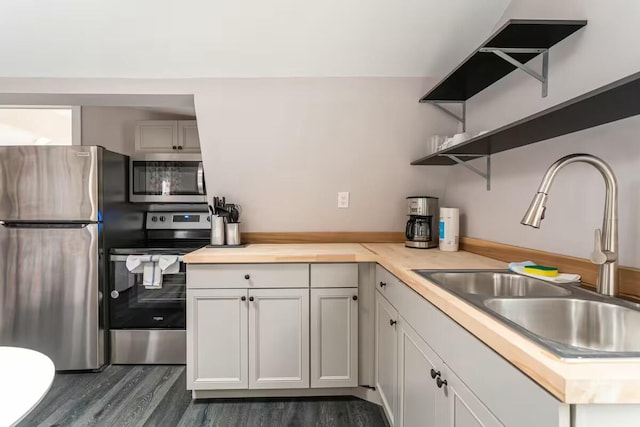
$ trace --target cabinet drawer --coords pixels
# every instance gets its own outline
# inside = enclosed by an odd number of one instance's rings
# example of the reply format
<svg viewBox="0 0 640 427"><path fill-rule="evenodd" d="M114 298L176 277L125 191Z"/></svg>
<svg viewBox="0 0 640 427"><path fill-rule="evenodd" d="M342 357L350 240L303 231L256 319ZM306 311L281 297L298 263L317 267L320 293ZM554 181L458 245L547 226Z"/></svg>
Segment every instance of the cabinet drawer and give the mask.
<svg viewBox="0 0 640 427"><path fill-rule="evenodd" d="M341 288L358 286L358 263L333 263L329 264L315 263L310 265L310 273L311 287L320 288L340 287Z"/></svg>
<svg viewBox="0 0 640 427"><path fill-rule="evenodd" d="M376 289L389 298L388 293L393 292L403 285L401 281L395 277L395 276L379 265L376 265L376 279L375 283Z"/></svg>
<svg viewBox="0 0 640 427"><path fill-rule="evenodd" d="M187 266L187 288L301 288L309 286L309 264L290 264L276 263L274 264L191 264Z"/></svg>

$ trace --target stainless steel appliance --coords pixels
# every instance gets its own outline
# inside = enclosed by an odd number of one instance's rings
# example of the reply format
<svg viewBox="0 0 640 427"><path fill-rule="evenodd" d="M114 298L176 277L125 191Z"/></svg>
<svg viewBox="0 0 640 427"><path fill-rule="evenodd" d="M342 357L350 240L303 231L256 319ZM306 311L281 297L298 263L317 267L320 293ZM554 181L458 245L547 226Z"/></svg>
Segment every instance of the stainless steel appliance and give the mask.
<svg viewBox="0 0 640 427"><path fill-rule="evenodd" d="M413 248L417 248L424 249L437 247L439 243L439 205L438 198L425 196L421 197L407 197L409 219L406 225L406 237L405 246Z"/></svg>
<svg viewBox="0 0 640 427"><path fill-rule="evenodd" d="M127 175L128 157L93 146L27 146L21 147L0 147L0 345L24 347L40 351L52 359L57 370L99 370L106 362L106 312L103 308L107 280L104 255L112 246L128 244L142 237L142 213L137 213L134 206L127 202Z"/></svg>
<svg viewBox="0 0 640 427"><path fill-rule="evenodd" d="M132 157L130 161L130 201L146 203L202 203L207 202L203 166L201 156L196 154L148 154Z"/></svg>
<svg viewBox="0 0 640 427"><path fill-rule="evenodd" d="M146 248L113 249L110 254L112 277L110 288L110 318L111 362L117 364L186 364L186 268L182 260L183 255L208 244L210 239L210 217L207 211L201 212L147 212L146 221ZM161 289L148 289L143 284L143 274L133 273L127 269L126 260L129 255L177 255L181 263L178 273L163 276L163 283Z"/></svg>

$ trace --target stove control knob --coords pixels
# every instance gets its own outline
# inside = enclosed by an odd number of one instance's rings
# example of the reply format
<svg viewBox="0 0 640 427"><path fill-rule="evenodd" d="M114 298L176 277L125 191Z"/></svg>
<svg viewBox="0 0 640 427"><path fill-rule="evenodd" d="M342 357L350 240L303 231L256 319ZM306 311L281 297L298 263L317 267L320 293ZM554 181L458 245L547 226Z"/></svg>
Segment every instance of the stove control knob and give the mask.
<svg viewBox="0 0 640 427"><path fill-rule="evenodd" d="M210 222L211 221L211 217L209 216L207 216L207 222Z"/></svg>
<svg viewBox="0 0 640 427"><path fill-rule="evenodd" d="M157 216L152 216L151 219L152 222L157 222L158 219Z"/></svg>
<svg viewBox="0 0 640 427"><path fill-rule="evenodd" d="M162 223L163 222L166 220L165 216L160 216L159 219Z"/></svg>
<svg viewBox="0 0 640 427"><path fill-rule="evenodd" d="M119 296L119 292L116 290L111 291L111 295L110 293L112 299L117 299Z"/></svg>

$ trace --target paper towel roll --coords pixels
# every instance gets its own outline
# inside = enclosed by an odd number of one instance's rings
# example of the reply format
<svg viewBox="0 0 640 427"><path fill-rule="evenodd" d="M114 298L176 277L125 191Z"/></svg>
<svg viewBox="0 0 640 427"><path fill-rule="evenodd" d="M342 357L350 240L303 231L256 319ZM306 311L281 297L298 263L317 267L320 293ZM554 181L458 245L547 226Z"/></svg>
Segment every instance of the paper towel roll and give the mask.
<svg viewBox="0 0 640 427"><path fill-rule="evenodd" d="M439 239L439 249L442 251L458 251L459 247L459 208L444 208L440 208Z"/></svg>

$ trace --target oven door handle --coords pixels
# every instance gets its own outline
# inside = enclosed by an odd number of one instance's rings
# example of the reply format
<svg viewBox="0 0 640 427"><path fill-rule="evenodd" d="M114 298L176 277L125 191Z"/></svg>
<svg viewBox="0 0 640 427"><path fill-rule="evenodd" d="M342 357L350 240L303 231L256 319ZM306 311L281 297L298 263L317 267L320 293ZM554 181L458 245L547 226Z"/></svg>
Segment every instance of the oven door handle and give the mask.
<svg viewBox="0 0 640 427"><path fill-rule="evenodd" d="M197 181L198 193L202 195L206 194L205 193L204 188L204 177L203 162L199 162L198 164L197 175Z"/></svg>
<svg viewBox="0 0 640 427"><path fill-rule="evenodd" d="M129 255L119 255L114 254L110 255L110 261L115 262L126 262L127 259ZM183 261L183 256L178 256L178 261L182 263ZM153 254L156 255L162 255L160 254ZM137 255L135 256L139 255L141 254L135 254Z"/></svg>

